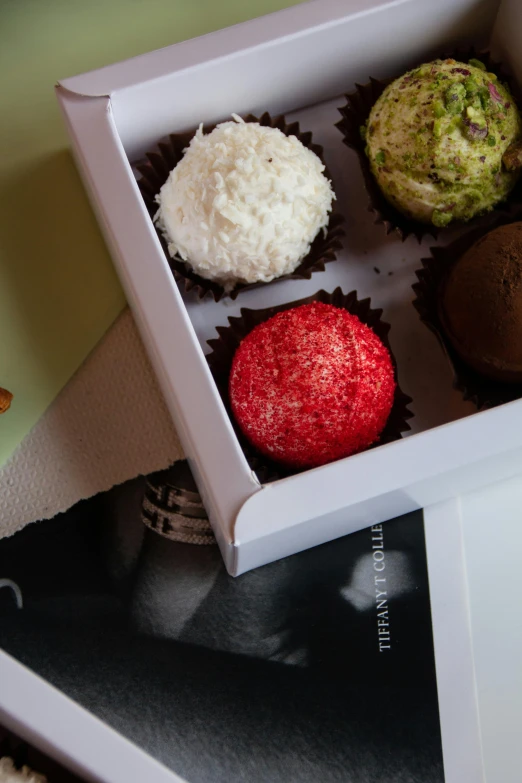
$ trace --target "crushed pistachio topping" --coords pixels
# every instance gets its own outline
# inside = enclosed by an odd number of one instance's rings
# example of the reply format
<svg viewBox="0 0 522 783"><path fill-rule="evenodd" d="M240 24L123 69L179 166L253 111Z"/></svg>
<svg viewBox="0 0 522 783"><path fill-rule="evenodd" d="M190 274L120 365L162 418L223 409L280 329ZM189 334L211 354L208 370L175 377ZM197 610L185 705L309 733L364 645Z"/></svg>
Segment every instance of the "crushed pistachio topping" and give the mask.
<svg viewBox="0 0 522 783"><path fill-rule="evenodd" d="M477 214L490 210L499 201L505 198L516 182L522 163L521 144L515 149L510 145L522 139L522 124L518 110L507 86L487 71L485 65L478 60L470 60L468 64L448 59L427 63L409 72L389 85L372 108L366 128L366 149L372 171L385 195L400 211L420 221L443 227L453 220L467 221Z"/></svg>

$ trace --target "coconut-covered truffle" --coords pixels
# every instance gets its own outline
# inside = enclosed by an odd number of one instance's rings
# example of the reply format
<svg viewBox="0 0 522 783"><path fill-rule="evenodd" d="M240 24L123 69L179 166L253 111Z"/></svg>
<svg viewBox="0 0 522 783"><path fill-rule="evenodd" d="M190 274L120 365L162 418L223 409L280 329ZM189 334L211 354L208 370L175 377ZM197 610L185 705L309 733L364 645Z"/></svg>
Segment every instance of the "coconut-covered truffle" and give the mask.
<svg viewBox="0 0 522 783"><path fill-rule="evenodd" d="M508 89L476 59L464 64L450 58L422 65L391 83L377 100L363 129L367 143L366 149L372 171L385 197L402 212L413 219L438 226L445 226L453 220L467 221L476 215L489 210L508 195L519 175L518 141L521 134L521 121L517 107Z"/></svg>
<svg viewBox="0 0 522 783"><path fill-rule="evenodd" d="M391 411L396 387L392 362L387 349L373 331L355 316L344 310L328 304L313 302L281 312L257 326L244 338L234 356L229 382L229 394L233 413L243 433L261 453L290 468L304 468L318 466L363 450L376 441L385 426Z"/></svg>
<svg viewBox="0 0 522 783"><path fill-rule="evenodd" d="M170 256L178 255L202 277L219 283L229 290L239 283L267 282L294 271L309 251L311 243L328 222L334 196L331 184L324 174L324 165L314 152L308 149L294 136L287 136L278 129L263 126L255 122L245 122L234 114L233 120L219 125L209 134L205 134L201 125L181 159L156 197L159 207L156 220L167 241Z"/></svg>
<svg viewBox="0 0 522 783"><path fill-rule="evenodd" d="M476 242L452 267L443 288L440 305L442 322L449 339L460 356L467 364L483 375L498 381L522 383L522 223L518 222L495 229Z"/></svg>

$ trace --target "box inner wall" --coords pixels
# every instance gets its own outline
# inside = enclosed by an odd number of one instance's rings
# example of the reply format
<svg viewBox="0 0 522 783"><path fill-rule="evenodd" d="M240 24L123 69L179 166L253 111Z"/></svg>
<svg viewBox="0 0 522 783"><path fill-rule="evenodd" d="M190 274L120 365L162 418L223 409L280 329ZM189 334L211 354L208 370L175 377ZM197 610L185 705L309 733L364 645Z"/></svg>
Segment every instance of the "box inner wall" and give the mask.
<svg viewBox="0 0 522 783"><path fill-rule="evenodd" d="M345 102L343 94L325 101L285 114L289 121L298 120L302 130L312 130L315 142L323 145L325 160L330 171L337 196L337 208L346 220L344 247L338 254L338 261L327 265L325 272L313 274L311 281L285 281L241 294L234 302L226 299L218 303L197 300L194 295L182 294L187 312L204 351L209 352L205 341L216 336L215 327L228 324L228 316L237 315L242 307L263 308L308 296L321 288L330 291L340 285L345 292L356 289L360 298L371 297L372 306L383 308L383 318L391 324L390 341L399 367L399 381L404 391L412 396L414 414L411 435L474 414L473 404L462 401L461 394L452 389L452 372L436 339L421 322L412 304L414 296L411 286L416 280L415 270L421 268L420 259L429 254L429 247L435 244L446 244L468 228L462 227L445 233L439 243L428 237L420 244L411 236L404 244L396 235L386 236L383 226L373 225L373 215L367 211L367 199L358 162L354 153L345 146L335 124L340 117L337 109ZM474 3L477 10L474 41L477 46L484 45L484 21L496 13L497 3ZM470 11L461 6L459 19L453 17L453 27L435 31L440 52L456 41L454 33ZM380 62L371 75L402 72L396 57L392 63L388 55L387 63ZM130 160L136 162L138 150L144 152L144 137L138 143L135 137L125 145ZM188 127L173 103L171 131ZM436 48L432 39L425 50L409 60L419 62L434 56ZM228 117L211 108L197 119L210 122ZM286 109L275 100L263 107L272 111ZM355 86L347 78L345 88L348 93ZM326 84L337 84L336 78Z"/></svg>

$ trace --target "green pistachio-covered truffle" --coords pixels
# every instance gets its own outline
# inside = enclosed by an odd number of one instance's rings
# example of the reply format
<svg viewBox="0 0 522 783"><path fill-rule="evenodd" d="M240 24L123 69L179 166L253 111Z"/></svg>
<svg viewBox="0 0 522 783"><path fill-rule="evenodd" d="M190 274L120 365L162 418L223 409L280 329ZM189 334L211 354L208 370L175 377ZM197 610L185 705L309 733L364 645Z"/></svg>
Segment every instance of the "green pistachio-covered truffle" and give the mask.
<svg viewBox="0 0 522 783"><path fill-rule="evenodd" d="M365 128L366 150L372 171L385 197L404 214L421 222L443 227L453 220L466 221L479 214L492 209L495 204L504 199L516 183L522 163L521 141L522 125L517 107L508 89L476 59L467 64L448 59L425 64L409 72L389 85L374 105Z"/></svg>

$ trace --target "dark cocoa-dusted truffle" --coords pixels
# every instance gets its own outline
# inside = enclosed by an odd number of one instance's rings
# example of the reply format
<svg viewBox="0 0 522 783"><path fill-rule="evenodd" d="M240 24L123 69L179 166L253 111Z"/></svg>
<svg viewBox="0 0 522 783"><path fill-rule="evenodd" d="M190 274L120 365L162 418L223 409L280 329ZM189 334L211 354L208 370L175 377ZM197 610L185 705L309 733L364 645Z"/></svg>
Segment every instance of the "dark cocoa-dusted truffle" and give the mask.
<svg viewBox="0 0 522 783"><path fill-rule="evenodd" d="M320 302L313 302L283 311L257 326L244 338L234 356L229 383L230 400L233 413L243 433L262 454L289 468L306 468L318 466L363 450L377 441L386 424L393 405L396 386L393 367L389 352L376 334L355 316L343 309Z"/></svg>
<svg viewBox="0 0 522 783"><path fill-rule="evenodd" d="M448 337L457 352L468 365L483 375L501 382L522 382L522 222L516 222L496 229L487 234L472 246L451 268L441 292L440 305L441 320Z"/></svg>

